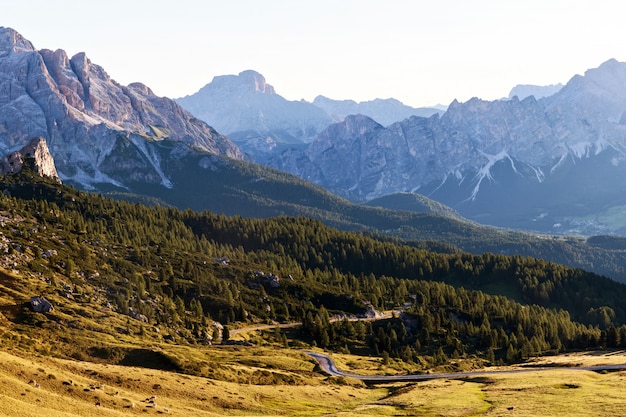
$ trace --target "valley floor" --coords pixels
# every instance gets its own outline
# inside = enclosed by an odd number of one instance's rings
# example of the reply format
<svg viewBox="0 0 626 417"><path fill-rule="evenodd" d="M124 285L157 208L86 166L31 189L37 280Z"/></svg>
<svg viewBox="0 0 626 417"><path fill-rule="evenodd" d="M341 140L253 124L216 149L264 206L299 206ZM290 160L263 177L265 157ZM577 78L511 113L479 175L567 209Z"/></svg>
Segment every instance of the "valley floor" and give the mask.
<svg viewBox="0 0 626 417"><path fill-rule="evenodd" d="M626 383L626 372L608 372L574 371L561 369L513 374L499 374L463 379L443 379L417 382L385 383L367 386L359 381L338 377L324 377L312 372L304 384L255 385L220 381L149 369L64 360L38 355L27 355L16 349L0 351L0 416L107 416L169 414L179 416L330 416L458 416L503 415L529 416L622 415L626 404L623 389ZM583 365L587 366L626 362L626 354L619 352L609 354L602 352L544 358L535 362L537 366ZM233 350L233 354L255 356L253 350Z"/></svg>

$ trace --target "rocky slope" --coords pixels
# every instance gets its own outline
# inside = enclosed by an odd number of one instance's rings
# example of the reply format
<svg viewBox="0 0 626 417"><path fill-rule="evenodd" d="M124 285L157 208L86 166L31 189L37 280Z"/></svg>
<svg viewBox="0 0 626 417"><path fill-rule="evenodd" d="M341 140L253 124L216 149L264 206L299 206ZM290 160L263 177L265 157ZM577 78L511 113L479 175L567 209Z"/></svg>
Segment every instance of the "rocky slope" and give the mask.
<svg viewBox="0 0 626 417"><path fill-rule="evenodd" d="M241 151L228 139L169 99L156 96L148 87L138 82L124 87L111 79L103 68L91 62L83 52L70 58L63 50L37 50L29 41L11 28L0 28L0 153L5 154L20 148L35 136L45 137L55 160L59 175L63 180L89 188L107 184L127 188L133 183L160 184L171 188L166 167L161 160L162 154L159 150L161 143L172 142L175 146L170 147L172 156L184 153L214 154L237 159L243 158Z"/></svg>
<svg viewBox="0 0 626 417"><path fill-rule="evenodd" d="M621 230L626 224L616 223L614 218L598 221L597 216L608 215L626 206L626 163L626 127L622 124L626 118L626 64L611 60L581 76L576 76L556 94L539 100L533 97L489 102L474 98L465 103L453 102L443 116L413 117L384 128L365 117L351 117L329 128L304 150L289 150L272 161L273 166L292 172L353 200L364 201L395 192L419 192L453 207L465 216L491 224L549 231L611 232Z"/></svg>

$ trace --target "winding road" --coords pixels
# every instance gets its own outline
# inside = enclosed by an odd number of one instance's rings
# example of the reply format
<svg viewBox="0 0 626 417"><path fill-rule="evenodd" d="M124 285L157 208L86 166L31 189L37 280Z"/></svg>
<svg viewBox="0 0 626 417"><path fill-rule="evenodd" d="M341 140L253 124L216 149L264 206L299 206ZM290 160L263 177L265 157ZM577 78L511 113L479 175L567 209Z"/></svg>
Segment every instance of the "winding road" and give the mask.
<svg viewBox="0 0 626 417"><path fill-rule="evenodd" d="M313 358L319 363L322 370L332 376L355 378L367 382L375 383L430 380L437 379L456 379L471 378L489 375L523 373L554 370L583 371L611 371L626 370L626 364L613 364L589 366L558 366L532 367L519 369L484 371L474 371L450 373L436 373L416 374L394 375L366 375L354 374L340 370L329 356L321 353L309 351L303 351ZM277 328L290 328L300 326L299 321L293 323L261 325L229 330L231 336L239 333ZM391 318L395 314L399 314L411 306L410 302L403 306L384 313L378 314L374 317L362 318L350 318L349 321L374 321ZM334 318L330 321L337 321L342 320L341 318Z"/></svg>
<svg viewBox="0 0 626 417"><path fill-rule="evenodd" d="M450 373L417 374L399 375L362 375L349 373L339 370L333 360L327 355L315 352L305 351L305 353L317 360L323 370L332 376L347 377L358 379L367 382L376 382L380 383L387 382L416 381L428 380L445 378L446 379L458 379L500 374L509 374L556 370L587 371L605 371L626 370L626 364L601 365L593 366L569 367L536 367L525 369L518 369L491 371L477 371Z"/></svg>

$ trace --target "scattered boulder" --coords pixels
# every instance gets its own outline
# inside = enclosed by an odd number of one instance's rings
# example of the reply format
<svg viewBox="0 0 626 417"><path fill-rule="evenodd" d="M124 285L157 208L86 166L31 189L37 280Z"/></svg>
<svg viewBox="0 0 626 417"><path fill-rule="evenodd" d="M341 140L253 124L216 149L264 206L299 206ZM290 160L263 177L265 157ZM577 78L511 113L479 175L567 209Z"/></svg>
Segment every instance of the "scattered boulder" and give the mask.
<svg viewBox="0 0 626 417"><path fill-rule="evenodd" d="M147 323L149 322L148 317L143 314L137 311L131 307L130 309L129 307L129 315L133 318L142 322Z"/></svg>
<svg viewBox="0 0 626 417"><path fill-rule="evenodd" d="M54 308L50 302L45 298L41 296L33 296L30 300L31 306L35 312L37 312L46 313L54 310Z"/></svg>
<svg viewBox="0 0 626 417"><path fill-rule="evenodd" d="M230 261L228 257L224 256L220 258L214 258L214 260L218 263L222 265L229 265L230 263Z"/></svg>

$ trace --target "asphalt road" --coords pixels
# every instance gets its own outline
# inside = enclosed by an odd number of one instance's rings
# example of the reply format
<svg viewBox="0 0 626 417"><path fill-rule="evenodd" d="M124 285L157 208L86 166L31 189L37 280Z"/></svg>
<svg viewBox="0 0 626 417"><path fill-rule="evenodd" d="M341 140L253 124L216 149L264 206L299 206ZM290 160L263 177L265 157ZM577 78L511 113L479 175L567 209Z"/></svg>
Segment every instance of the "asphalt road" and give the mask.
<svg viewBox="0 0 626 417"><path fill-rule="evenodd" d="M490 375L535 372L551 370L592 371L605 371L626 370L626 364L589 366L581 367L536 367L524 369L517 369L493 371L478 371L451 373L440 373L397 375L363 375L347 373L339 370L333 360L327 355L315 352L305 351L305 353L317 360L323 370L327 373L333 376L340 376L353 378L361 380L365 382L392 382L428 380L445 378L446 379L457 379L470 378Z"/></svg>
<svg viewBox="0 0 626 417"><path fill-rule="evenodd" d="M446 379L459 379L501 374L508 374L534 372L552 370L587 371L609 371L626 370L626 364L601 365L593 366L569 367L558 367L554 366L546 367L532 367L520 369L485 371L476 371L452 373L438 373L395 375L362 375L349 373L339 370L333 360L325 354L308 351L304 352L318 361L323 371L333 376L340 376L353 378L361 380L365 382L392 382L428 380L445 378ZM274 328L290 328L300 326L302 323L289 323L285 324L280 324L260 325L244 328L230 330L230 336L242 332L273 329ZM412 304L408 303L402 307L398 308L391 312L368 318L352 318L351 321L359 320L366 321L374 321L391 318L394 312L398 314L408 308ZM334 319L330 321L336 321L341 319Z"/></svg>

